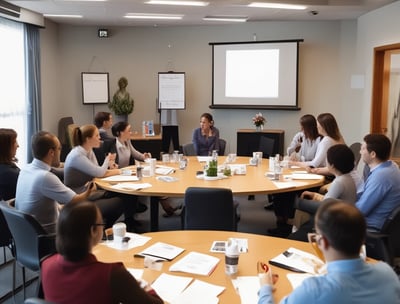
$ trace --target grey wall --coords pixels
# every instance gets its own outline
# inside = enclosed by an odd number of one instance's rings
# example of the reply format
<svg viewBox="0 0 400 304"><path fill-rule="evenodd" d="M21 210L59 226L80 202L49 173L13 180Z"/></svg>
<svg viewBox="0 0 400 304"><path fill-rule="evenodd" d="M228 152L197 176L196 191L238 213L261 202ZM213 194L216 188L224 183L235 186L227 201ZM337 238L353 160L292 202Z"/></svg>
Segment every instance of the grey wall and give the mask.
<svg viewBox="0 0 400 304"><path fill-rule="evenodd" d="M306 113L318 114L322 112L331 112L336 116L342 132L347 142L359 141L369 129L370 97L370 80L372 58L370 41L374 37L368 37L367 32L372 23L397 20L400 7L396 2L390 9L382 8L388 16L383 18L377 12L357 21L304 22L261 22L236 25L173 27L166 28L146 27L133 28L127 27L109 28L112 36L107 39L97 39L97 27L78 27L56 24L46 21L46 29L41 30L42 70L43 123L45 129L56 132L59 118L65 116L73 116L77 124L92 123L93 113L102 110L108 110L106 106L96 106L82 105L80 73L86 71L110 73L110 91L111 95L116 91L118 78L125 75L129 81L128 89L135 101L135 111L128 117L134 130L140 131L141 120L159 119L156 109L157 85L157 72L172 70L186 72L187 85L186 89L187 109L183 111L178 111L178 121L180 128L180 139L182 143L191 141L192 130L198 126L200 114L209 110L213 115L222 137L228 140L227 152L236 152L236 130L240 128L252 128L251 117L259 110L211 110L211 49L208 42L239 41L251 41L255 32L258 40L305 39L300 48L299 103L302 111L261 111L268 120L266 128L285 130L285 146L297 130L299 117ZM365 87L360 89L352 89L350 84L352 75L360 75L366 79ZM391 32L389 27L384 27L375 34L382 37L382 32L392 40L400 40L399 34L395 33L399 23ZM364 38L360 42L359 35Z"/></svg>

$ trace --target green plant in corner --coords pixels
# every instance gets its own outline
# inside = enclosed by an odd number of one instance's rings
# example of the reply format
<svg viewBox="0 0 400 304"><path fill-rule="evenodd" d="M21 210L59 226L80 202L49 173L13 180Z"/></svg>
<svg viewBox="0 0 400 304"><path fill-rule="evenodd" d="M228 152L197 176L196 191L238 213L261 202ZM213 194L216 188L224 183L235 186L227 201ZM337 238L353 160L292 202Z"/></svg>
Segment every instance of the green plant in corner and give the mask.
<svg viewBox="0 0 400 304"><path fill-rule="evenodd" d="M128 82L127 78L123 77L121 77L118 82L119 89L114 95L111 102L109 103L108 107L117 115L127 115L133 112L134 106L134 101L130 96L129 92L127 92L126 88L128 84Z"/></svg>

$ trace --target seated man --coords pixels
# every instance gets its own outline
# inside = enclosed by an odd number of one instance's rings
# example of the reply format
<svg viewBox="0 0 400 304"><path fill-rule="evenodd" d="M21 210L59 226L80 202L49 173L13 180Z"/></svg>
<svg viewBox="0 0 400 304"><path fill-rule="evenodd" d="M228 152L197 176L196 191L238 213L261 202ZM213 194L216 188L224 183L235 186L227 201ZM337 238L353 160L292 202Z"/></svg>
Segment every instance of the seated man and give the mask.
<svg viewBox="0 0 400 304"><path fill-rule="evenodd" d="M77 194L69 188L65 186L59 178L51 171L51 167L59 167L60 161L61 144L56 136L48 132L40 131L32 137L32 149L34 160L28 165L22 169L19 175L16 188L16 201L15 205L16 209L33 215L48 233L55 233L55 227L58 216L58 206L57 202L63 204L71 202L79 202L87 199L91 191L90 187L81 194Z"/></svg>
<svg viewBox="0 0 400 304"><path fill-rule="evenodd" d="M397 165L393 162L389 160L391 149L391 142L384 134L369 134L364 137L364 141L360 151L361 157L370 170L364 184L364 188L362 192L358 194L358 198L355 204L365 217L368 229L374 231L380 231L385 221L389 215L396 207L400 205L400 171ZM305 231L311 232L312 225L306 223L295 233L288 238L306 241L305 239L296 236L304 235Z"/></svg>
<svg viewBox="0 0 400 304"><path fill-rule="evenodd" d="M322 303L326 304L335 303L347 304L356 303L372 304L379 303L400 303L400 281L390 266L383 262L367 263L360 257L360 250L366 236L366 222L361 212L352 205L339 201L328 201L319 208L315 218L315 232L313 236L327 263L327 274L313 277L307 279L289 295L280 302L283 303ZM259 304L268 303L274 303L272 293L271 278L263 273L260 277L261 288L259 292Z"/></svg>

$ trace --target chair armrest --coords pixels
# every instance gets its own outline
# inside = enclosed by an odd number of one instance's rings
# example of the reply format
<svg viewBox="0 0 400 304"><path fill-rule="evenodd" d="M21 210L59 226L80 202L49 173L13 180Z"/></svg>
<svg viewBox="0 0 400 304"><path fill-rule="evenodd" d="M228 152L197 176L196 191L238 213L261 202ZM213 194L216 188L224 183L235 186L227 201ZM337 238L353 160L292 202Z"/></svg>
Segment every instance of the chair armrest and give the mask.
<svg viewBox="0 0 400 304"><path fill-rule="evenodd" d="M46 235L40 235L38 236L39 248L39 257L41 258L47 255L51 254L56 253L56 247L55 243L56 235L54 234L48 234Z"/></svg>

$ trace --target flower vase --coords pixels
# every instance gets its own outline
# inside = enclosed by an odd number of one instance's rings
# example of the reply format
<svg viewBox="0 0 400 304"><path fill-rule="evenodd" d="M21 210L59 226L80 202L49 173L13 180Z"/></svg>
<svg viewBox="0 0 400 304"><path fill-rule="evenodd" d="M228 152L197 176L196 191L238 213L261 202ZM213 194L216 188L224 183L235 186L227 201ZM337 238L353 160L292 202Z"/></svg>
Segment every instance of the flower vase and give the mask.
<svg viewBox="0 0 400 304"><path fill-rule="evenodd" d="M263 130L263 125L257 125L256 128L257 133L258 132L262 132Z"/></svg>

